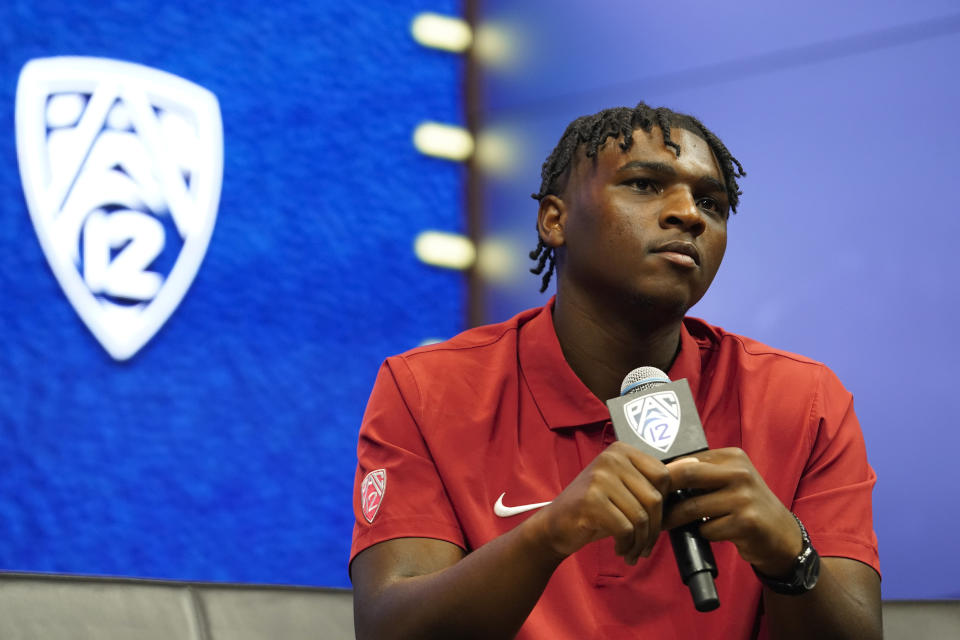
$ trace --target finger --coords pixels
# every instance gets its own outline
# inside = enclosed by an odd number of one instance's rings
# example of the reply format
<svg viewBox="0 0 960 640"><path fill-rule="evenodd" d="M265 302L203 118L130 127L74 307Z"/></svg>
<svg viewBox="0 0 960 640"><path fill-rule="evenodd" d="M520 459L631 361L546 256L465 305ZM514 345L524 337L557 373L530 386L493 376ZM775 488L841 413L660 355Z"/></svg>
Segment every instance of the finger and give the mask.
<svg viewBox="0 0 960 640"><path fill-rule="evenodd" d="M639 474L623 477L623 482L632 495L636 498L644 511L647 520L643 537L637 535L637 545L632 551L637 556L648 556L661 530L663 514L664 495L651 484L647 478Z"/></svg>
<svg viewBox="0 0 960 640"><path fill-rule="evenodd" d="M648 455L637 449L629 446L625 451L626 456L632 466L662 495L666 495L671 490L671 479L670 474L666 466L659 460Z"/></svg>
<svg viewBox="0 0 960 640"><path fill-rule="evenodd" d="M615 541L615 554L622 556L626 556L634 545L637 527L621 506L611 496L609 504L608 512L605 519L604 526Z"/></svg>
<svg viewBox="0 0 960 640"><path fill-rule="evenodd" d="M617 539L617 553L625 557L637 556L646 544L647 538L649 534L650 518L648 513L638 498L629 488L625 482L618 489L610 492L609 499L613 507L621 513L631 524L631 532L625 532Z"/></svg>
<svg viewBox="0 0 960 640"><path fill-rule="evenodd" d="M739 503L736 496L732 492L714 491L714 492L690 496L672 505L664 517L663 528L670 529L706 518L719 518L730 514Z"/></svg>
<svg viewBox="0 0 960 640"><path fill-rule="evenodd" d="M731 460L743 458L748 460L749 459L743 450L737 447L727 447L723 448L703 450L689 455L701 461L720 464Z"/></svg>
<svg viewBox="0 0 960 640"><path fill-rule="evenodd" d="M689 457L684 457L675 459L669 462L665 465L668 471L681 466L685 464L695 464L701 461L696 457L691 456Z"/></svg>
<svg viewBox="0 0 960 640"><path fill-rule="evenodd" d="M685 489L715 490L736 482L749 480L751 470L738 464L732 464L728 462L712 462L701 460L695 463L682 462L690 458L672 461L667 468L670 476L672 490Z"/></svg>
<svg viewBox="0 0 960 640"><path fill-rule="evenodd" d="M702 537L707 540L712 542L729 540L733 540L738 534L735 518L729 515L711 519L699 525L699 531Z"/></svg>
<svg viewBox="0 0 960 640"><path fill-rule="evenodd" d="M755 470L754 466L748 455L743 449L736 447L726 447L726 448L706 450L694 453L687 458L681 459L694 459L712 464L725 466L738 467L750 470Z"/></svg>

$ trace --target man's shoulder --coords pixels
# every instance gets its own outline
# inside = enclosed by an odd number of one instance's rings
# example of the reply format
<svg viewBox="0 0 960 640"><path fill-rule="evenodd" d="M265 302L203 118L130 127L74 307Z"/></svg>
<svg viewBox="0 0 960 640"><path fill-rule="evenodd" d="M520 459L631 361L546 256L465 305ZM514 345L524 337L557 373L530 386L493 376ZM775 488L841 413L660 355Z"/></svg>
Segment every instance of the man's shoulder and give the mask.
<svg viewBox="0 0 960 640"><path fill-rule="evenodd" d="M543 308L533 308L526 310L503 322L484 325L468 329L449 339L421 346L388 358L388 362L402 361L409 369L424 371L432 371L436 373L449 373L457 368L506 359L515 359L520 329L533 318L543 312Z"/></svg>
<svg viewBox="0 0 960 640"><path fill-rule="evenodd" d="M686 318L683 323L699 349L700 380L705 393L729 394L735 390L743 407L763 407L763 414L767 419L772 415L780 416L778 424L787 425L793 416L811 415L811 410L840 407L844 411L852 396L838 377L826 364L811 358L768 345L758 340L730 332L696 318Z"/></svg>
<svg viewBox="0 0 960 640"><path fill-rule="evenodd" d="M731 332L695 317L685 317L684 322L685 328L696 342L705 360L711 360L720 355L726 355L744 362L750 362L756 365L765 364L815 371L826 367L823 363L805 356L769 345L752 338Z"/></svg>

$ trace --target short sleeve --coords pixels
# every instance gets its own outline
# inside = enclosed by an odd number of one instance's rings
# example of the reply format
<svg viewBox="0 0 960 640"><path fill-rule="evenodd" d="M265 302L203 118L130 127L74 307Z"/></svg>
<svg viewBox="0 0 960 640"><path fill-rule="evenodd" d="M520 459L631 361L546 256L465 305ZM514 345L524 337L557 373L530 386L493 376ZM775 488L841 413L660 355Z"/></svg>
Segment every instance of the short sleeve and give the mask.
<svg viewBox="0 0 960 640"><path fill-rule="evenodd" d="M362 550L385 540L406 537L422 537L440 539L465 547L463 536L446 491L420 430L420 394L412 374L401 357L392 357L382 365L370 396L360 429L357 453L358 459L353 498L355 521L350 561Z"/></svg>
<svg viewBox="0 0 960 640"><path fill-rule="evenodd" d="M811 452L799 484L792 508L808 529L811 539L821 556L847 557L865 563L879 572L879 560L876 535L873 529L872 508L872 492L877 477L868 463L862 432L853 408L853 398L831 371L824 367L819 378L817 392L811 407L810 426L813 439Z"/></svg>

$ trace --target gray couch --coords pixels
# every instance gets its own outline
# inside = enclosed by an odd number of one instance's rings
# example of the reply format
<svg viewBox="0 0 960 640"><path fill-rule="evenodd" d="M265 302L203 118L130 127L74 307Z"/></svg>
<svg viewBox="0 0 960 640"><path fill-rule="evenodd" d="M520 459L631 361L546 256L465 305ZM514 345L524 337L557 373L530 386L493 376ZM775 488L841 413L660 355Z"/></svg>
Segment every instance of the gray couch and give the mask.
<svg viewBox="0 0 960 640"><path fill-rule="evenodd" d="M310 640L323 639L353 639L352 596L349 590L200 583L53 575L0 573L0 639L7 640Z"/></svg>
<svg viewBox="0 0 960 640"><path fill-rule="evenodd" d="M337 640L353 638L352 600L349 590L165 581L17 573L0 573L0 640ZM960 601L884 601L884 627L886 640L944 640L960 638Z"/></svg>

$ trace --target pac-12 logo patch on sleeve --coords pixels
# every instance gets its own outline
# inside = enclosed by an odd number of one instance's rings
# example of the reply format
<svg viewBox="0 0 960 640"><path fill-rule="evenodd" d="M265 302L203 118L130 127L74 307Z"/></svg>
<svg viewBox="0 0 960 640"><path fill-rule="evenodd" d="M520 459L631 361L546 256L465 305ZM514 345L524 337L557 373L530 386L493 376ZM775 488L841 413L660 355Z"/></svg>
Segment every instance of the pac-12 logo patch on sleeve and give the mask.
<svg viewBox="0 0 960 640"><path fill-rule="evenodd" d="M368 523L372 523L380 507L385 493L386 481L386 473L385 469L379 469L368 473L363 479L360 490L361 496L361 510Z"/></svg>
<svg viewBox="0 0 960 640"><path fill-rule="evenodd" d="M31 60L21 71L17 89L15 121L18 159L25 197L38 238L54 274L75 310L106 351L116 360L127 360L152 338L178 306L200 267L212 233L219 201L223 166L223 133L218 99L210 91L169 73L136 64L107 59L80 57L56 57Z"/></svg>

